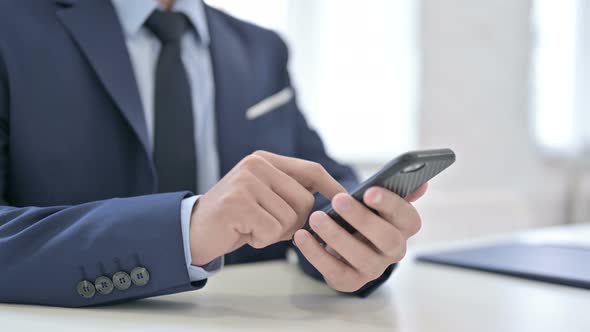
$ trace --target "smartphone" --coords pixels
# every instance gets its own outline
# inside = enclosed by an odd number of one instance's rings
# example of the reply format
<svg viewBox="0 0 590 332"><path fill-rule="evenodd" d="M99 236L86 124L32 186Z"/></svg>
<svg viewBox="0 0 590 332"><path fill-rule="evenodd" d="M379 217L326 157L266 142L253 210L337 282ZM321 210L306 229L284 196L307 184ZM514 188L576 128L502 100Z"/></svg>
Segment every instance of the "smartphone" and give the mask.
<svg viewBox="0 0 590 332"><path fill-rule="evenodd" d="M365 191L374 186L383 187L395 193L401 197L406 197L431 179L454 163L456 159L455 154L451 149L438 149L432 150L413 151L403 154L392 160L379 171L357 187L350 195L364 205L363 198ZM324 210L333 220L350 233L354 233L357 231L335 212L331 206ZM308 231L323 244L321 238L310 228L309 221L302 227Z"/></svg>

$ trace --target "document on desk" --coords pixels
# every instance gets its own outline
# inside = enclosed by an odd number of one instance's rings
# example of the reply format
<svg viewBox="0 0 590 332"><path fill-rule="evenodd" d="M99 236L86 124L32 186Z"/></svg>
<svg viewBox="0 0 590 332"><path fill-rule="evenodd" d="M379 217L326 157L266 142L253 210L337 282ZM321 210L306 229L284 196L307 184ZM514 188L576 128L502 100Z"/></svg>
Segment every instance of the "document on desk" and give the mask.
<svg viewBox="0 0 590 332"><path fill-rule="evenodd" d="M503 243L494 245L448 251L418 256L418 261L478 270L546 282L582 288L590 289L590 247L537 244L527 243Z"/></svg>

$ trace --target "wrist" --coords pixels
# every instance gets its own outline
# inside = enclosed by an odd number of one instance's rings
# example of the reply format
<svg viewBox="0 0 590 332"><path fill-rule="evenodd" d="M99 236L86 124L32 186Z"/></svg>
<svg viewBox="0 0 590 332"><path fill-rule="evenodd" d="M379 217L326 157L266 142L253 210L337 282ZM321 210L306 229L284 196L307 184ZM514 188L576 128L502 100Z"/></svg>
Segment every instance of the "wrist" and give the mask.
<svg viewBox="0 0 590 332"><path fill-rule="evenodd" d="M211 252L211 248L208 244L206 235L203 230L199 221L199 210L198 208L202 199L202 197L195 202L192 209L190 223L190 231L189 229L191 248L190 247L191 257L191 265L196 266L203 266L208 264L214 260L218 256Z"/></svg>

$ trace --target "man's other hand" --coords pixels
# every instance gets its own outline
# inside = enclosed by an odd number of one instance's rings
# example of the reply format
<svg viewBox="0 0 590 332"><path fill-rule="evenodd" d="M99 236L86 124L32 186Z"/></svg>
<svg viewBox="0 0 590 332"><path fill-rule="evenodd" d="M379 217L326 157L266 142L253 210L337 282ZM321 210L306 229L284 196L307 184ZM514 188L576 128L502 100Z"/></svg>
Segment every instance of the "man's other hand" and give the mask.
<svg viewBox="0 0 590 332"><path fill-rule="evenodd" d="M277 242L291 239L294 233L303 226L314 204L314 193L318 192L329 199L346 190L319 164L304 160L281 156L263 151L257 151L242 160L208 192L199 198L193 209L190 232L192 261L193 265L204 265L216 258L247 244L255 248L262 248Z"/></svg>
<svg viewBox="0 0 590 332"><path fill-rule="evenodd" d="M312 228L328 245L324 248L307 230L298 230L295 235L295 241L297 246L305 256L318 270L330 286L336 290L344 292L352 292L358 290L367 283L380 277L389 265L399 262L405 256L407 239L417 233L421 226L420 216L411 203L421 197L426 191L428 185L424 185L405 199L383 188L373 187L366 191L363 198L365 203L379 213L376 214L346 193L339 193L332 200L332 206L337 213L359 232L353 235L347 232L325 213L321 211L314 212L310 218L310 224Z"/></svg>

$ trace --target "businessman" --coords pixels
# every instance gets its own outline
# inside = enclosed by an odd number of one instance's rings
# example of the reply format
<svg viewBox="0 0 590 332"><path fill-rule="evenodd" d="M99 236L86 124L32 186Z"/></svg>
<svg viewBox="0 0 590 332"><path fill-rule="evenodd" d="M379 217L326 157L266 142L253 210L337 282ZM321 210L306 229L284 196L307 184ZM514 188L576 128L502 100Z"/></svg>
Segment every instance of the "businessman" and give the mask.
<svg viewBox="0 0 590 332"><path fill-rule="evenodd" d="M418 231L421 219L410 203L425 192L424 186L405 200L381 188L371 188L363 200L379 214L373 213L345 193L357 183L352 170L327 157L319 136L309 128L298 108L287 71L288 49L276 34L231 17L196 0L4 0L0 2L0 236L0 302L78 307L118 302L203 288L207 280L225 265L284 258L294 236L302 270L338 291L365 297L388 278L397 262L404 256L407 239ZM351 236L323 212L310 213L329 203L359 232ZM313 229L328 243L324 248L307 232L299 229L309 217Z"/></svg>

